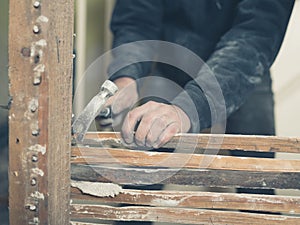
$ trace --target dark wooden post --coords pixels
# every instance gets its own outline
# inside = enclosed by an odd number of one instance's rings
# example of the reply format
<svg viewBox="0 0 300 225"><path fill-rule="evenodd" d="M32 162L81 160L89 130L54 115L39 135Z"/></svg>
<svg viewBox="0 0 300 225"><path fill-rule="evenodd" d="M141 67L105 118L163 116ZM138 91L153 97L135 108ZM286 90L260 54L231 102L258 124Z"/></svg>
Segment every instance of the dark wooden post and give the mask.
<svg viewBox="0 0 300 225"><path fill-rule="evenodd" d="M73 38L73 0L10 0L9 47L9 70L11 105L9 116L9 186L10 225L28 224L69 224L70 162L71 124L72 60Z"/></svg>

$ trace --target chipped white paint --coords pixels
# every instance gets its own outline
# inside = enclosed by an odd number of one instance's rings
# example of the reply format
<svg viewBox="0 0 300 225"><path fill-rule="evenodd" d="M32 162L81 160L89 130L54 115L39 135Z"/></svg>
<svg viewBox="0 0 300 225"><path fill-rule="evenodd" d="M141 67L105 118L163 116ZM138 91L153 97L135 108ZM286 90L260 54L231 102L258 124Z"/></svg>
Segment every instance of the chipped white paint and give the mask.
<svg viewBox="0 0 300 225"><path fill-rule="evenodd" d="M35 43L36 46L45 47L47 46L47 41L44 39L42 39L36 42Z"/></svg>
<svg viewBox="0 0 300 225"><path fill-rule="evenodd" d="M160 206L170 206L170 207L174 206L178 206L180 204L181 200L177 200L167 199L155 198L157 199L153 199L151 202L154 204L156 204Z"/></svg>
<svg viewBox="0 0 300 225"><path fill-rule="evenodd" d="M40 169L38 168L34 168L30 171L33 171L31 172L42 177L44 176L44 172Z"/></svg>
<svg viewBox="0 0 300 225"><path fill-rule="evenodd" d="M24 114L24 118L28 119L26 120L31 120L32 114L30 111L29 109L29 111L25 111Z"/></svg>
<svg viewBox="0 0 300 225"><path fill-rule="evenodd" d="M33 151L37 153L41 153L43 156L46 152L46 146L42 146L42 145L37 144L32 146L31 145L28 149L29 151Z"/></svg>
<svg viewBox="0 0 300 225"><path fill-rule="evenodd" d="M33 135L34 134L38 134L39 132L39 122L37 121L33 121L30 125L30 127Z"/></svg>
<svg viewBox="0 0 300 225"><path fill-rule="evenodd" d="M30 196L33 198L38 199L44 200L45 199L44 194L37 191L33 193L32 192Z"/></svg>
<svg viewBox="0 0 300 225"><path fill-rule="evenodd" d="M79 211L83 209L84 207L84 206L76 204L73 205L73 206L76 211Z"/></svg>
<svg viewBox="0 0 300 225"><path fill-rule="evenodd" d="M33 83L36 85L40 84L41 82L42 73L46 72L45 71L45 66L44 64L41 64L37 65L34 69L34 79Z"/></svg>
<svg viewBox="0 0 300 225"><path fill-rule="evenodd" d="M37 52L38 52L40 57L42 57L43 53L43 51L39 48L45 48L47 45L47 41L45 39L41 39L41 40L34 42L31 43L31 51L30 55L31 57L35 57Z"/></svg>
<svg viewBox="0 0 300 225"><path fill-rule="evenodd" d="M32 99L29 103L28 107L29 111L34 112L37 110L38 106L38 100L36 99Z"/></svg>
<svg viewBox="0 0 300 225"><path fill-rule="evenodd" d="M77 181L71 181L71 186L80 189L83 193L88 194L99 197L113 197L123 192L123 191L122 187L116 184L110 183L91 182Z"/></svg>
<svg viewBox="0 0 300 225"><path fill-rule="evenodd" d="M34 72L41 73L45 72L45 65L44 64L40 64L36 66L33 70Z"/></svg>
<svg viewBox="0 0 300 225"><path fill-rule="evenodd" d="M39 224L39 222L40 222L38 217L34 217L33 220L33 221L35 224Z"/></svg>
<svg viewBox="0 0 300 225"><path fill-rule="evenodd" d="M42 15L38 17L36 21L36 22L41 23L48 23L49 21L49 19L45 16Z"/></svg>

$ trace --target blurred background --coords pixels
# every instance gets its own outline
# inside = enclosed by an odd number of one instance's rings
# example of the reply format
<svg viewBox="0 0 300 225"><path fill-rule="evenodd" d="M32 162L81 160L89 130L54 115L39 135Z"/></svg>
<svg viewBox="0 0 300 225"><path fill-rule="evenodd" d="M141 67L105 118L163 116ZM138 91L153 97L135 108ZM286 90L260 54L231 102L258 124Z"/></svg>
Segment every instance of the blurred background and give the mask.
<svg viewBox="0 0 300 225"><path fill-rule="evenodd" d="M275 93L275 100L276 106L275 110L277 135L284 136L299 137L300 135L300 67L300 2L296 2L285 39L279 54L272 68L273 84L273 89ZM81 93L77 99L77 103L74 107L74 112L78 112L99 89L98 85L93 85L96 82L80 81L85 70L100 56L105 52L110 49L111 43L111 34L108 26L112 9L114 4L114 0L76 0L76 18L75 31L76 35L74 49L76 53L75 75L74 84L75 88L80 83L87 87L87 90L83 88ZM8 182L7 180L8 142L7 131L8 133L7 117L8 111L0 108L0 224L8 224L7 215L8 215L7 196ZM8 62L7 58L8 48L8 4L9 0L0 0L0 105L7 105L8 101L8 80L7 69ZM106 79L105 71L99 71L99 81ZM283 158L288 157L282 154L276 156Z"/></svg>

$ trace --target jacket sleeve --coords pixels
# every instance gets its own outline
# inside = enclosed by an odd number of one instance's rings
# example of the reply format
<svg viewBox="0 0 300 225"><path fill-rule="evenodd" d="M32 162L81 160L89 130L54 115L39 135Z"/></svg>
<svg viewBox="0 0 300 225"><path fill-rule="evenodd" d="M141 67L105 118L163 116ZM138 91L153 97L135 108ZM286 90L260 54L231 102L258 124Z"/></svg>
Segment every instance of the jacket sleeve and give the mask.
<svg viewBox="0 0 300 225"><path fill-rule="evenodd" d="M113 44L113 48L116 49L113 53L113 61L108 70L111 80L124 76L131 77L135 79L148 74L151 68L151 62L145 62L135 63L145 59L150 59L154 57L153 50L139 42L145 40L156 40L160 39L162 22L163 9L161 0L117 0L111 20L111 29L114 36ZM119 68L120 64L123 68L116 72L112 72L115 68ZM131 43L122 48L116 48L127 43ZM128 66L123 67L126 62Z"/></svg>
<svg viewBox="0 0 300 225"><path fill-rule="evenodd" d="M241 0L238 5L234 22L231 28L223 36L217 44L213 53L206 63L208 67L203 68L194 80L188 83L185 87L185 93L181 93L173 102L185 111L189 116L192 121L192 132L198 132L202 129L212 126L211 109L209 102L213 102L215 110L222 106L222 101L213 97L213 90L210 94L202 89L201 86L209 87L213 79L207 79L209 75L214 75L223 94L225 102L227 116L238 109L255 86L260 83L264 75L269 74L269 70L277 55L283 40L294 2L293 0ZM196 112L190 106L191 102L186 101L188 95L191 99L196 107ZM222 118L222 115L216 116Z"/></svg>

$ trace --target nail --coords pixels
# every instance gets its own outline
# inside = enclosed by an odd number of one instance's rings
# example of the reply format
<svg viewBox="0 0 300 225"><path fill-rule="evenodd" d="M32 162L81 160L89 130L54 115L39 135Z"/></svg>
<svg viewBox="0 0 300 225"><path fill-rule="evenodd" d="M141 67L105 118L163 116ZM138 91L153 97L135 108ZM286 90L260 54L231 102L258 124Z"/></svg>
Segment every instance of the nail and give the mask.
<svg viewBox="0 0 300 225"><path fill-rule="evenodd" d="M30 184L31 182L31 186L35 186L37 183L37 182L36 178L32 178Z"/></svg>
<svg viewBox="0 0 300 225"><path fill-rule="evenodd" d="M39 27L36 25L34 25L33 28L33 32L36 34L38 34L40 31Z"/></svg>
<svg viewBox="0 0 300 225"><path fill-rule="evenodd" d="M32 162L38 162L38 157L35 155L33 155L32 158Z"/></svg>
<svg viewBox="0 0 300 225"><path fill-rule="evenodd" d="M32 135L34 136L38 136L40 132L39 129L35 129L33 130L32 131Z"/></svg>
<svg viewBox="0 0 300 225"><path fill-rule="evenodd" d="M35 9L36 8L39 8L40 6L40 2L39 1L35 1L33 5Z"/></svg>

